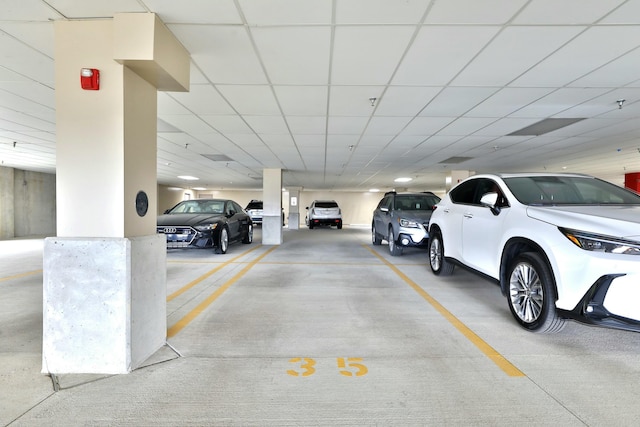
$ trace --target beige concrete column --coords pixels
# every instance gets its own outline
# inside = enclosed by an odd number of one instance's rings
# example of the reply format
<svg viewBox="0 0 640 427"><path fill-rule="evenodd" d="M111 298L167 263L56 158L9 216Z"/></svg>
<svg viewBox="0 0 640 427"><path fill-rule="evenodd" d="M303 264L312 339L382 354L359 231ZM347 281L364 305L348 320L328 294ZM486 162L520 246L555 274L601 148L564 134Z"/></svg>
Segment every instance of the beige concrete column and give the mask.
<svg viewBox="0 0 640 427"><path fill-rule="evenodd" d="M263 212L262 235L262 243L269 245L277 245L281 244L283 240L282 221L282 169L263 169Z"/></svg>
<svg viewBox="0 0 640 427"><path fill-rule="evenodd" d="M154 14L120 14L112 20L60 21L55 23L57 155L56 185L58 237L45 239L44 271L43 373L126 373L137 367L163 345L166 339L166 241L155 232L157 196L156 146L157 92L165 83L173 90L188 89L188 55ZM97 69L100 73L100 90L84 90L80 83L81 68ZM178 72L165 64L161 59L168 56L185 63Z"/></svg>
<svg viewBox="0 0 640 427"><path fill-rule="evenodd" d="M298 230L300 225L300 194L302 190L302 187L289 187L289 229L293 229Z"/></svg>

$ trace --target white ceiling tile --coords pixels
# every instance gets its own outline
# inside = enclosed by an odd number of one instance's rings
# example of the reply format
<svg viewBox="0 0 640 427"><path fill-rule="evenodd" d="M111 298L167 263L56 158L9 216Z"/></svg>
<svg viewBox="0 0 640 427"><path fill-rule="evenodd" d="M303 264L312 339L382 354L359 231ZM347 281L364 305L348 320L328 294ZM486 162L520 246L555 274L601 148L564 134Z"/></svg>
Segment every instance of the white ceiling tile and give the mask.
<svg viewBox="0 0 640 427"><path fill-rule="evenodd" d="M331 23L332 9L332 0L271 0L267 1L261 0L238 0L241 6L248 24L251 25L288 25L311 24L327 24Z"/></svg>
<svg viewBox="0 0 640 427"><path fill-rule="evenodd" d="M190 92L173 92L169 95L186 108L190 112L199 115L215 115L232 114L234 111L223 97L210 85L191 85Z"/></svg>
<svg viewBox="0 0 640 427"><path fill-rule="evenodd" d="M341 116L337 117L331 116L328 122L328 135L335 134L360 135L364 130L369 120L369 117L345 117Z"/></svg>
<svg viewBox="0 0 640 427"><path fill-rule="evenodd" d="M24 45L44 54L52 59L54 56L54 37L53 20L46 22L0 22L0 31L5 32L11 36L20 40ZM3 9L3 20L5 18Z"/></svg>
<svg viewBox="0 0 640 427"><path fill-rule="evenodd" d="M413 42L393 79L393 84L404 85L420 85L443 86L447 84L457 75L492 38L499 31L500 27L494 26L485 27L423 26Z"/></svg>
<svg viewBox="0 0 640 427"><path fill-rule="evenodd" d="M108 2L98 1L83 1L79 2L75 0L47 0L48 4L61 13L67 18L71 19L88 18L109 18L113 17L115 13L138 12L146 12L139 1L135 0L109 0Z"/></svg>
<svg viewBox="0 0 640 427"><path fill-rule="evenodd" d="M299 135L324 135L326 130L326 119L321 116L288 116L287 121L292 134Z"/></svg>
<svg viewBox="0 0 640 427"><path fill-rule="evenodd" d="M441 91L427 107L421 112L420 116L430 116L451 117L463 115L486 100L499 90L498 88L488 87L447 87Z"/></svg>
<svg viewBox="0 0 640 427"><path fill-rule="evenodd" d="M511 20L514 15L528 0L485 0L481 2L474 0L447 0L433 2L433 7L428 16L426 22L430 23L447 24L504 24Z"/></svg>
<svg viewBox="0 0 640 427"><path fill-rule="evenodd" d="M394 135L401 132L407 125L411 121L412 117L392 117L374 116L371 120L365 131L365 135Z"/></svg>
<svg viewBox="0 0 640 427"><path fill-rule="evenodd" d="M330 90L330 99L329 116L370 116L373 112L369 98L374 97L379 98L384 88L380 86L332 86Z"/></svg>
<svg viewBox="0 0 640 427"><path fill-rule="evenodd" d="M258 85L254 86L246 85L219 85L217 87L224 97L230 104L235 111L242 115L279 115L280 111L272 91L269 86Z"/></svg>
<svg viewBox="0 0 640 427"><path fill-rule="evenodd" d="M198 117L190 115L163 115L162 119L171 125L177 128L186 133L204 133L211 132L213 129L204 121Z"/></svg>
<svg viewBox="0 0 640 427"><path fill-rule="evenodd" d="M327 111L327 106L328 90L326 86L274 86L274 90L281 108L285 115L324 115Z"/></svg>
<svg viewBox="0 0 640 427"><path fill-rule="evenodd" d="M259 134L265 134L290 135L286 124L284 120L281 116L255 116L245 115L243 117L254 131Z"/></svg>
<svg viewBox="0 0 640 427"><path fill-rule="evenodd" d="M465 114L470 117L497 117L508 116L519 110L520 108L538 100L549 94L553 90L548 88L506 88L501 90Z"/></svg>
<svg viewBox="0 0 640 427"><path fill-rule="evenodd" d="M241 24L242 20L240 16L233 0L189 0L189 7L185 7L184 3L172 0L143 0L146 5L159 15L163 22L168 23L213 24Z"/></svg>
<svg viewBox="0 0 640 427"><path fill-rule="evenodd" d="M213 83L231 84L235 83L252 84L263 84L267 81L246 30L241 26L224 26L176 24L171 26L171 30L191 55L192 61L197 64L202 73Z"/></svg>
<svg viewBox="0 0 640 427"><path fill-rule="evenodd" d="M514 24L558 25L579 24L591 24L596 22L624 2L623 0L564 0L560 2L553 0L532 0L525 7L513 20Z"/></svg>
<svg viewBox="0 0 640 427"><path fill-rule="evenodd" d="M570 83L570 86L581 87L604 87L609 88L635 84L637 87L640 81L637 69L640 63L640 49L637 49L600 67L580 78Z"/></svg>
<svg viewBox="0 0 640 427"><path fill-rule="evenodd" d="M329 80L329 69L331 33L330 26L324 27L299 27L251 28L258 51L266 68L269 79L272 84L289 84L300 85L327 84Z"/></svg>
<svg viewBox="0 0 640 427"><path fill-rule="evenodd" d="M390 2L387 0L352 0L336 2L336 24L371 23L401 24L408 23L418 23L421 19L430 3L430 1L418 0L405 0L401 2Z"/></svg>
<svg viewBox="0 0 640 427"><path fill-rule="evenodd" d="M580 27L532 27L508 27L503 30L455 79L453 83L459 86L502 86L510 83L553 52L579 33L584 28ZM517 80L516 84L520 86L528 86Z"/></svg>
<svg viewBox="0 0 640 427"><path fill-rule="evenodd" d="M495 118L481 118L461 117L452 122L443 129L439 131L439 135L454 135L463 136L472 134L489 125L495 121Z"/></svg>
<svg viewBox="0 0 640 427"><path fill-rule="evenodd" d="M417 117L402 131L401 135L421 135L428 136L436 134L437 132L445 127L455 119L455 117Z"/></svg>
<svg viewBox="0 0 640 427"><path fill-rule="evenodd" d="M414 30L412 26L361 26L357 27L336 27L332 61L331 78L331 84L359 84L370 85L387 84L396 68L403 53L406 49Z"/></svg>
<svg viewBox="0 0 640 427"><path fill-rule="evenodd" d="M496 121L477 131L474 135L477 136L481 136L500 137L509 134L532 124L535 123L536 120L516 118L505 118Z"/></svg>
<svg viewBox="0 0 640 427"><path fill-rule="evenodd" d="M552 117L558 114L562 113L576 105L580 104L597 97L608 91L607 89L584 88L561 88L527 105L523 102L524 107L512 113L510 117L524 117L533 118L538 117L543 118Z"/></svg>
<svg viewBox="0 0 640 427"><path fill-rule="evenodd" d="M640 26L608 26L606 27L592 27L516 80L513 84L521 86L561 86L566 85L617 58L630 50L638 47L638 40L640 36ZM615 39L615 43L610 42Z"/></svg>
<svg viewBox="0 0 640 427"><path fill-rule="evenodd" d="M228 133L232 134L247 133L253 133L253 132L242 118L236 115L202 115L201 118L219 132L224 134Z"/></svg>
<svg viewBox="0 0 640 427"><path fill-rule="evenodd" d="M440 87L426 87L404 86L392 86L387 89L382 97L376 101L378 105L375 112L375 116L415 116L443 89Z"/></svg>

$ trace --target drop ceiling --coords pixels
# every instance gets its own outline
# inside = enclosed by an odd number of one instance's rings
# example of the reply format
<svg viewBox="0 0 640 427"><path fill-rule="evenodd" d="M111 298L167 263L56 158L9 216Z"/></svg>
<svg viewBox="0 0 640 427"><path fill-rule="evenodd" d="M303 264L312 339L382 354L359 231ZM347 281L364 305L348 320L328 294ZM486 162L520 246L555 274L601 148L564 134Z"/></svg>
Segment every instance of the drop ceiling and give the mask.
<svg viewBox="0 0 640 427"><path fill-rule="evenodd" d="M622 184L625 173L640 170L640 0L190 0L186 1L164 0L0 0L0 165L55 174L56 145L53 20L108 18L119 12L155 12L191 54L191 84L189 93L161 92L158 99L158 182L169 186L259 190L264 168L283 168L284 185L322 190L393 189L395 177L411 177L410 188L441 191L451 170L490 171L571 171L591 174ZM521 130L549 119L561 119L570 125L538 135ZM198 181L185 182L177 176L198 176Z"/></svg>

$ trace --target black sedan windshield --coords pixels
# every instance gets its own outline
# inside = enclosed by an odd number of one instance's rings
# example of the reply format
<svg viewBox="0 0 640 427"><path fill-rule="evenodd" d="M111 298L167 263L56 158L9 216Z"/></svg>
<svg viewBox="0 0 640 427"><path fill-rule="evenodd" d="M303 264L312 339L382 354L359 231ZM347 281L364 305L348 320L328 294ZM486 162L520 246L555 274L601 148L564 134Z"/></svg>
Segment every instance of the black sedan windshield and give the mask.
<svg viewBox="0 0 640 427"><path fill-rule="evenodd" d="M220 201L202 200L188 200L180 203L170 210L167 214L190 213L222 214L225 212L225 201L221 200Z"/></svg>
<svg viewBox="0 0 640 427"><path fill-rule="evenodd" d="M595 178L587 177L565 176L561 177L555 176L531 176L527 177L514 177L504 178L505 183L514 195L521 203L529 205L592 205L613 204L617 205L624 204L640 204L640 196L632 192L610 183Z"/></svg>

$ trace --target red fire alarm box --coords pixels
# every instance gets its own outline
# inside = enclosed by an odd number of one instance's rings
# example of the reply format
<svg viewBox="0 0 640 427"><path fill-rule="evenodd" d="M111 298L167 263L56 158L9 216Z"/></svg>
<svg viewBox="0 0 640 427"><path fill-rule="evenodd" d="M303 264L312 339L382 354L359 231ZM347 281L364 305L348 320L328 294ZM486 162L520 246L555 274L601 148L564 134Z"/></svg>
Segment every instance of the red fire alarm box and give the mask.
<svg viewBox="0 0 640 427"><path fill-rule="evenodd" d="M82 89L87 90L99 90L99 74L100 74L98 69L86 68L81 68L81 85Z"/></svg>

